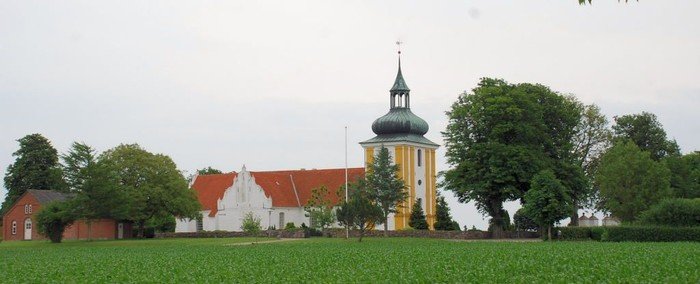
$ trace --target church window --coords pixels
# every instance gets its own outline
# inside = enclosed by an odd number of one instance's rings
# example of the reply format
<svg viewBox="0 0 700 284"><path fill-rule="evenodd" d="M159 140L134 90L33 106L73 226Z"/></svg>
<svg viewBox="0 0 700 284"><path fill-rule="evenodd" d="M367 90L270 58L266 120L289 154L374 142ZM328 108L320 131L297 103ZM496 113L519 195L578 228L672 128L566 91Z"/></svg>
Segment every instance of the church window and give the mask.
<svg viewBox="0 0 700 284"><path fill-rule="evenodd" d="M11 233L12 235L16 235L17 231L17 222L15 221L12 222Z"/></svg>
<svg viewBox="0 0 700 284"><path fill-rule="evenodd" d="M196 221L196 231L198 232L203 231L203 223L201 218L197 218Z"/></svg>
<svg viewBox="0 0 700 284"><path fill-rule="evenodd" d="M419 149L417 151L417 166L420 167L422 166L422 151L423 150Z"/></svg>
<svg viewBox="0 0 700 284"><path fill-rule="evenodd" d="M278 228L284 228L285 222L284 223L285 216L284 212L280 212L279 215L279 224Z"/></svg>

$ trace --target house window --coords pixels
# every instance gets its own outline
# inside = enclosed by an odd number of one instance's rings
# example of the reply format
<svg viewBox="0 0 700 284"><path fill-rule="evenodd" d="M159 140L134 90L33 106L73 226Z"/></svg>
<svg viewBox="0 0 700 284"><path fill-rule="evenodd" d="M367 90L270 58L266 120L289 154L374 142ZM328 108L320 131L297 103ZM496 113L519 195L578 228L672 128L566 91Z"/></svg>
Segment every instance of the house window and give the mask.
<svg viewBox="0 0 700 284"><path fill-rule="evenodd" d="M32 206L30 203L28 206L28 213L31 214L32 214Z"/></svg>
<svg viewBox="0 0 700 284"><path fill-rule="evenodd" d="M30 213L28 211L28 204L25 204L24 207L24 213L26 214Z"/></svg>
<svg viewBox="0 0 700 284"><path fill-rule="evenodd" d="M25 222L25 229L27 230L31 230L32 228L32 224L31 219L27 219Z"/></svg>
<svg viewBox="0 0 700 284"><path fill-rule="evenodd" d="M17 231L17 223L18 222L14 221L12 223L11 229L11 233L12 235L16 235Z"/></svg>
<svg viewBox="0 0 700 284"><path fill-rule="evenodd" d="M277 228L281 229L284 228L285 222L284 224L285 219L284 221L285 215L284 217L284 212L280 212L279 215L279 227Z"/></svg>
<svg viewBox="0 0 700 284"><path fill-rule="evenodd" d="M422 166L422 151L423 150L419 149L417 151L417 166L420 167Z"/></svg>

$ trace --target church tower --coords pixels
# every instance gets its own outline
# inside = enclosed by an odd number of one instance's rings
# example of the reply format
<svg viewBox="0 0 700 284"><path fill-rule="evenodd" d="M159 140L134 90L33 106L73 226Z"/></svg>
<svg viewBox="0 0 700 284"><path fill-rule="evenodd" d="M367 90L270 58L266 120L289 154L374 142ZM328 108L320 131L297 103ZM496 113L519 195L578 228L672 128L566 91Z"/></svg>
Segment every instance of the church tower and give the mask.
<svg viewBox="0 0 700 284"><path fill-rule="evenodd" d="M430 229L433 229L433 225L436 220L436 183L435 150L440 146L424 137L429 128L428 123L411 112L410 105L410 91L402 75L399 50L398 72L394 83L390 91L390 108L388 113L373 122L372 129L376 136L359 144L365 149L365 165L371 164L378 151L383 147L387 148L395 163L399 165L399 175L404 181L409 196L407 200L401 204L396 213L389 216L388 226L389 230L398 230L409 227L408 224L412 206L420 198Z"/></svg>

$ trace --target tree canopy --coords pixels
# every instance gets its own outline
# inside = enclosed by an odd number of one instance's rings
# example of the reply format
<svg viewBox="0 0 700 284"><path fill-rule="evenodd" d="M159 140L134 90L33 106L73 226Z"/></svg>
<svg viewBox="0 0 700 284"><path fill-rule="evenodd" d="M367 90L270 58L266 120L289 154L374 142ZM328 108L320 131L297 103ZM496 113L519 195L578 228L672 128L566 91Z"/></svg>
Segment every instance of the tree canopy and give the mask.
<svg viewBox="0 0 700 284"><path fill-rule="evenodd" d="M669 156L663 160L671 172L670 181L670 185L673 191L674 197L681 198L700 198L700 152L696 152L698 151L681 156Z"/></svg>
<svg viewBox="0 0 700 284"><path fill-rule="evenodd" d="M388 234L388 217L390 213L396 213L398 206L407 199L408 195L405 189L404 181L398 177L397 173L399 169L399 165L392 163L388 149L382 146L370 165L368 165L368 170L366 176L367 184L369 188L368 194L370 199L376 203L382 211L385 235Z"/></svg>
<svg viewBox="0 0 700 284"><path fill-rule="evenodd" d="M549 170L544 170L533 177L531 184L531 188L524 196L525 201L523 208L526 215L536 223L542 227L547 228L548 238L551 241L551 229L554 224L567 216L571 211L572 203L571 199L567 193L565 188L555 176L553 172Z"/></svg>
<svg viewBox="0 0 700 284"><path fill-rule="evenodd" d="M635 221L640 212L644 211L661 200L672 195L669 182L670 172L664 164L653 160L648 151L642 151L633 141L625 141L615 145L602 156L599 168L596 177L596 183L600 186L601 209L611 212L615 216L626 222Z"/></svg>
<svg viewBox="0 0 700 284"><path fill-rule="evenodd" d="M99 159L117 175L120 187L126 194L129 201L127 219L139 224L139 235L143 234L144 226L148 220L170 216L195 219L199 213L200 205L193 190L189 190L187 182L172 160L167 156L160 154L153 154L143 149L138 144L128 144L119 146L104 152Z"/></svg>
<svg viewBox="0 0 700 284"><path fill-rule="evenodd" d="M348 191L349 199L342 202L336 213L338 221L341 225L350 227L351 228L358 228L360 233L359 242L361 242L365 231L371 226L382 221L383 215L382 209L370 198L370 191L368 183L365 179L359 179L356 181L349 184Z"/></svg>
<svg viewBox="0 0 700 284"><path fill-rule="evenodd" d="M667 135L661 124L653 113L643 112L640 114L634 114L615 117L615 123L612 128L613 128L615 139L619 141L629 140L633 142L643 151L649 152L652 159L658 161L667 156L676 156L680 155L680 149L675 140L668 140Z"/></svg>
<svg viewBox="0 0 700 284"><path fill-rule="evenodd" d="M500 79L483 78L472 92L460 95L447 114L449 120L447 128L444 132L447 162L450 166L449 170L442 172L444 179L442 185L448 190L453 191L461 202L474 201L477 208L481 213L491 215L493 227L498 230L505 226L505 212L502 202L520 199L530 187L530 181L535 174L545 169L552 169L564 185L571 190L580 190L585 184L582 170L578 169L572 154L573 150L572 140L581 117L581 106L570 99L551 90L545 86L537 84L512 84Z"/></svg>
<svg viewBox="0 0 700 284"><path fill-rule="evenodd" d="M44 137L40 134L31 134L17 140L20 146L18 150L12 154L16 158L13 164L8 166L4 179L4 185L8 192L0 210L0 216L13 205L16 200L29 189L50 190L65 191L66 187L62 177L62 172L58 160L58 152L51 144L49 140Z"/></svg>

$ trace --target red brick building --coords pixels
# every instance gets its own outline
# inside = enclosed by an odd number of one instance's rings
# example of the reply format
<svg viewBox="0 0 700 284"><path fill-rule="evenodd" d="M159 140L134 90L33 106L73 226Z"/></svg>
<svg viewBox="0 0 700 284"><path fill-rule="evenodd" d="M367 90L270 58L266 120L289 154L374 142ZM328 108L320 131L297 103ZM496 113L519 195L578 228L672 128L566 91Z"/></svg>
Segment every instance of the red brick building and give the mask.
<svg viewBox="0 0 700 284"><path fill-rule="evenodd" d="M12 240L42 240L47 238L37 232L35 214L40 210L42 206L55 201L64 201L70 198L70 195L50 190L27 190L3 216L3 239L7 241ZM130 238L132 234L131 224L120 222L110 219L92 220L90 235L92 239L115 239ZM73 224L66 228L63 235L65 240L88 239L88 227L85 221L79 220Z"/></svg>

